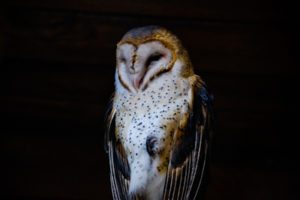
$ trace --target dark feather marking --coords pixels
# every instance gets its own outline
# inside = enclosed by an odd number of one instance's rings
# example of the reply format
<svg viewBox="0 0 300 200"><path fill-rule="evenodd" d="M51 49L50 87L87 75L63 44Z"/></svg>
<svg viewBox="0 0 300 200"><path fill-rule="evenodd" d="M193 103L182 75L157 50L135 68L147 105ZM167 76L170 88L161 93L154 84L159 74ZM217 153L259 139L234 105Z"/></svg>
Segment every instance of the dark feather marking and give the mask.
<svg viewBox="0 0 300 200"><path fill-rule="evenodd" d="M164 192L163 199L166 200L168 199L167 193L168 195L169 191L168 191L170 187L171 181L170 175L171 171L170 165L169 163L168 169L166 175L167 176L166 179L164 186Z"/></svg>
<svg viewBox="0 0 300 200"><path fill-rule="evenodd" d="M213 105L214 97L212 93L205 87L207 86L204 86L198 89L200 90L196 91L199 93L201 101L205 108L207 108L207 110L210 114L210 119L212 123L214 120L214 112ZM206 127L211 128L212 128L212 124L207 124L210 125Z"/></svg>
<svg viewBox="0 0 300 200"><path fill-rule="evenodd" d="M199 170L199 183L198 185L194 185L196 186L194 190L192 191L196 191L194 193L194 199L196 198L197 194L199 195L198 196L202 195L202 193L197 193L199 192L199 189L203 189L205 187L200 188L202 187L200 187L202 183L203 185L203 179L205 178L205 174L204 174L207 169L207 163L206 165L207 159L207 149L208 151L207 145L209 144L205 143L204 152L205 150L204 154L203 163L201 170L200 172Z"/></svg>
<svg viewBox="0 0 300 200"><path fill-rule="evenodd" d="M175 200L177 199L177 195L176 194L178 191L179 182L178 175L178 169L177 167L174 171L175 177L175 182L174 180L175 184L172 189L172 198L170 199Z"/></svg>
<svg viewBox="0 0 300 200"><path fill-rule="evenodd" d="M154 54L148 58L145 64L146 67L149 67L151 63L155 62L161 59L164 55L160 53L156 53Z"/></svg>
<svg viewBox="0 0 300 200"><path fill-rule="evenodd" d="M113 152L113 158L112 158L114 162L114 166L112 167L114 167L115 177L114 177L116 184L116 188L118 192L119 198L121 199L125 199L126 197L124 193L122 191L122 187L121 183L122 185L121 179L118 168L117 169L118 164L117 166L118 161L116 157L114 148L114 146L112 150Z"/></svg>
<svg viewBox="0 0 300 200"><path fill-rule="evenodd" d="M202 193L198 193L200 187L200 190L204 188L199 185L202 184L205 173L207 169L207 164L206 164L208 156L207 156L209 136L212 126L211 122L212 123L214 118L213 105L213 97L205 87L204 86L198 89L197 91L198 95L195 96L201 97L200 98L202 105L201 104L200 109L201 111L203 106L205 111L208 114L205 120L202 113L201 117L202 121L201 125L203 125L205 129L201 132L200 127L202 126L198 126L197 131L197 132L201 133L201 136L203 137L201 147L202 156L200 156L200 160L198 162L198 166L199 166L195 174L195 180L200 184L193 184L193 188L192 186L191 191L190 197L202 196Z"/></svg>
<svg viewBox="0 0 300 200"><path fill-rule="evenodd" d="M172 158L171 163L174 168L181 166L186 159L188 155L192 152L195 146L195 141L197 132L196 129L196 125L199 123L203 122L203 114L201 110L201 105L198 103L202 101L199 99L199 95L194 95L195 97L194 101L193 108L192 112L190 112L188 120L187 125L183 131L185 132L182 139L182 143L180 143L178 147L174 150Z"/></svg>
<svg viewBox="0 0 300 200"><path fill-rule="evenodd" d="M180 193L180 188L182 181L182 170L180 168L176 168L176 185L174 189L174 192L173 199L176 200L179 198L180 194L179 191Z"/></svg>
<svg viewBox="0 0 300 200"><path fill-rule="evenodd" d="M189 196L193 197L195 196L197 192L196 192L195 188L198 188L199 184L201 184L200 179L201 181L201 173L203 165L202 159L203 160L205 159L205 155L203 153L203 134L201 133L197 133L200 134L200 140L199 147L197 147L197 149L198 153L195 152L195 156L197 156L195 161L193 173L193 181L191 185Z"/></svg>
<svg viewBox="0 0 300 200"><path fill-rule="evenodd" d="M174 149L172 157L171 162L172 167L175 168L182 166L188 155L190 154L194 147L195 135L196 134L186 134L188 133L192 133L192 131L188 131L181 137L182 141L176 149ZM189 127L188 129L190 129ZM185 129L184 131L186 131Z"/></svg>
<svg viewBox="0 0 300 200"><path fill-rule="evenodd" d="M182 199L183 196L182 196L184 192L184 190L185 186L184 188L186 181L186 170L187 166L185 166L187 165L183 166L181 174L181 178L184 180L180 181L180 183L178 193L178 199Z"/></svg>
<svg viewBox="0 0 300 200"><path fill-rule="evenodd" d="M130 177L130 171L127 159L125 153L125 152L122 145L119 141L116 141L115 144L115 152L116 164L115 164L118 169L126 179L129 179Z"/></svg>
<svg viewBox="0 0 300 200"><path fill-rule="evenodd" d="M189 156L188 159L188 161L186 165L185 164L186 172L184 183L182 195L182 199L184 199L185 195L186 196L189 183L190 179L191 169L190 171L191 165L191 161L190 163L191 156Z"/></svg>
<svg viewBox="0 0 300 200"><path fill-rule="evenodd" d="M167 199L171 199L171 197L173 190L174 180L175 182L174 175L174 170L171 170L171 174L170 179L171 180L170 183L170 187L169 187Z"/></svg>
<svg viewBox="0 0 300 200"><path fill-rule="evenodd" d="M110 119L110 115L113 109L113 101L110 101L110 102L106 111L104 118L106 120L104 120L106 125L105 129L104 138L104 149L106 153L108 153L108 149L109 137L110 132L115 132L115 130L110 130L111 129L111 125L115 123L113 121L111 124L109 117ZM113 128L114 129L114 125Z"/></svg>
<svg viewBox="0 0 300 200"><path fill-rule="evenodd" d="M115 168L113 156L113 148L110 143L108 146L109 148L109 156L110 160L109 158L110 164L110 176L112 192L114 199L120 199L119 195L119 191L117 187L116 180L115 172Z"/></svg>

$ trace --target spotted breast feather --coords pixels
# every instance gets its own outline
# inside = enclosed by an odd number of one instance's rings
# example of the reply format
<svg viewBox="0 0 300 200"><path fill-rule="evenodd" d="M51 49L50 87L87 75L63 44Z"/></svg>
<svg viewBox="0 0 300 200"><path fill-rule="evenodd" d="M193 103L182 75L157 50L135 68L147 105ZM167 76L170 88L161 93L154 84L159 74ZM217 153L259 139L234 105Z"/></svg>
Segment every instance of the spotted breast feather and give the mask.
<svg viewBox="0 0 300 200"><path fill-rule="evenodd" d="M201 186L207 165L209 141L210 137L213 118L212 105L212 97L207 90L205 85L198 76L194 75L185 81L176 80L171 84L167 81L157 89L146 91L140 95L133 95L123 96L121 100L114 99L115 103L110 106L107 119L106 145L106 149L109 153L110 163L110 174L112 191L114 199L195 199ZM151 98L144 100L145 96L151 96L152 91L157 92L161 91L161 99L159 103L153 102ZM169 91L176 91L177 96L173 94L170 96L164 94L168 92L168 86L173 87ZM181 95L184 98L180 98L180 93L186 91L191 95ZM136 109L128 104L136 105ZM165 80L173 81L169 77ZM180 88L180 91L174 88Z"/></svg>

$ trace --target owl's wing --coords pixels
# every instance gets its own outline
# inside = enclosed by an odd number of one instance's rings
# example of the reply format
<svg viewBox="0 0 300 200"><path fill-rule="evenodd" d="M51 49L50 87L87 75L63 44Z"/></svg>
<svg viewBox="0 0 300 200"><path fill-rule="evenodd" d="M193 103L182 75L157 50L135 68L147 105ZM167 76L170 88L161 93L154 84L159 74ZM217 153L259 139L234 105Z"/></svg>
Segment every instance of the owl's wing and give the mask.
<svg viewBox="0 0 300 200"><path fill-rule="evenodd" d="M121 142L116 139L115 118L115 110L112 101L106 114L106 122L107 126L104 138L104 147L109 156L110 172L110 177L112 193L114 200L132 200L139 198L135 196L129 196L128 193L130 173L130 170L125 152Z"/></svg>
<svg viewBox="0 0 300 200"><path fill-rule="evenodd" d="M172 150L165 183L163 199L165 200L170 199L174 200L195 199L203 181L203 179L207 165L208 154L209 138L211 131L211 125L213 120L212 101L213 96L209 94L204 84L199 77L196 77L196 81L193 85L193 97L191 100L192 107L187 115L183 126L178 128L173 139L173 148Z"/></svg>

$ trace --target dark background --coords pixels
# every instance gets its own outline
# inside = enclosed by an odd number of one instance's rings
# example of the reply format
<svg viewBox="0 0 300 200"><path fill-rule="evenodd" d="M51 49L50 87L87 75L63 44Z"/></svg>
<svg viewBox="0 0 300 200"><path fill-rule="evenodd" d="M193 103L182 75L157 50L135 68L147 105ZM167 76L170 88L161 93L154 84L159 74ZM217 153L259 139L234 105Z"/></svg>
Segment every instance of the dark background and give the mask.
<svg viewBox="0 0 300 200"><path fill-rule="evenodd" d="M102 199L111 199L109 179L108 161L103 149L103 118L109 98L113 91L116 44L127 30L134 27L153 24L164 26L177 35L188 50L197 73L202 76L214 94L217 117L215 127L216 131L212 153L211 175L206 198L211 200L240 199L246 200L261 199L266 200L299 199L298 144L296 137L299 133L296 128L297 123L298 101L295 94L299 92L298 47L296 40L298 36L297 8L288 1L249 0L241 1L196 1L186 0L178 2L167 0L163 1L115 0L102 1L98 0L44 0L11 0L1 4L0 13L0 21L1 105L1 167L2 199L70 200L85 199L89 200Z"/></svg>

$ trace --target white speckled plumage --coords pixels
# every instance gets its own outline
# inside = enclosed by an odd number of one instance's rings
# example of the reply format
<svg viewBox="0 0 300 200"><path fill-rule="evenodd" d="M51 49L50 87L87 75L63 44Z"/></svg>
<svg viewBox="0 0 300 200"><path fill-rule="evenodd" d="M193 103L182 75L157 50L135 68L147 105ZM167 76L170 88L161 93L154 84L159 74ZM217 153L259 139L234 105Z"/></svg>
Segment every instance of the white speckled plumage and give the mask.
<svg viewBox="0 0 300 200"><path fill-rule="evenodd" d="M207 146L203 147L199 134L198 128L192 133L186 132L191 124L186 121L193 119L191 113L193 108L195 88L200 88L204 85L199 77L194 74L186 52L176 37L164 29L156 27L142 27L126 34L118 45L117 54L117 67L115 77L115 93L109 123L115 127L113 133L109 133L107 142L110 159L112 190L114 199L145 199L149 200L170 199L188 199L193 196L192 185L196 197L199 183L194 183L196 175L200 173L195 165L201 165L203 171L206 163L199 160L199 153L202 148L207 149ZM172 188L173 181L178 182L177 189ZM183 179L181 173L187 173L187 178ZM204 114L208 111L203 107ZM194 167L188 169L187 165ZM195 138L195 142L190 138ZM187 136L183 135L185 131ZM176 175L172 174L176 171Z"/></svg>
<svg viewBox="0 0 300 200"><path fill-rule="evenodd" d="M124 146L129 164L132 171L131 175L130 192L135 192L141 189L147 189L146 185L152 185L155 180L162 181L164 180L162 178L155 178L161 175L157 168L159 165L159 157L153 158L148 154L146 147L146 141L147 137L152 136L156 137L158 141L157 148L157 152L166 147L164 145L164 140L169 137L174 131L180 120L188 110L190 99L189 93L191 89L187 80L179 78L177 75L171 72L160 76L160 77L152 81L144 91L134 94L126 92L122 94L118 94L118 90L115 92L119 95L114 99L116 110L116 125L118 132L118 136ZM166 126L173 127L173 129L166 130Z"/></svg>

